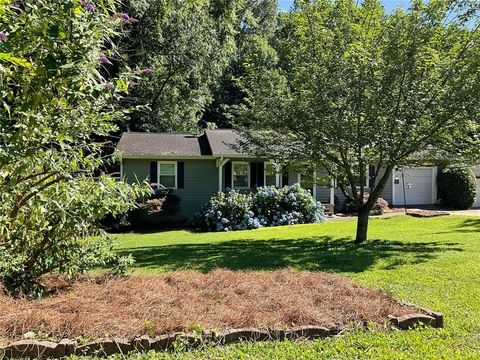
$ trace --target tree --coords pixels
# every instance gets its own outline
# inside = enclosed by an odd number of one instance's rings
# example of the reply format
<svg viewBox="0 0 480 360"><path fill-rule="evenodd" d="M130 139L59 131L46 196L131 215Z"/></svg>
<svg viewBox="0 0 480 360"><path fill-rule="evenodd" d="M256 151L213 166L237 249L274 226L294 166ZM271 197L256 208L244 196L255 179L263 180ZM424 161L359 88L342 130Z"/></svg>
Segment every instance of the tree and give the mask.
<svg viewBox="0 0 480 360"><path fill-rule="evenodd" d="M41 276L54 272L72 276L91 267L101 265L112 259L111 246L104 236L92 237L101 233L97 222L108 213L120 214L133 206L136 198L148 192L146 186L131 186L103 175L95 176L96 170L110 160L103 157L103 142L97 141L116 129L115 119L122 116L123 110L118 108L118 101L128 90L127 72L121 72L115 77L108 75L105 66L118 56L112 40L126 25L122 14L116 13L113 2L101 1L94 3L76 0L27 0L20 2L3 2L0 8L0 89L2 100L0 112L0 281L11 294L41 295Z"/></svg>
<svg viewBox="0 0 480 360"><path fill-rule="evenodd" d="M150 74L139 82L126 100L138 106L130 115L123 128L136 131L187 132L199 131L198 121L216 123L221 127L230 126L229 106L238 103L243 97L243 93L236 83L237 77L243 75L242 68L243 60L248 52L260 50L268 43L267 39L273 34L276 18L276 0L236 0L230 1L202 0L198 1L158 0L147 2L140 0L129 0L124 8L132 16L133 27L132 32L118 41L119 45L126 48L130 65L139 65L149 69Z"/></svg>
<svg viewBox="0 0 480 360"><path fill-rule="evenodd" d="M197 123L201 116L205 107L211 100L211 91L235 50L233 40L235 29L232 25L236 10L236 1L229 2L193 1L171 1L155 0L147 3L141 0L130 0L125 8L136 18L132 32L119 43L128 48L130 65L137 64L149 69L151 75L139 81L128 100L139 107L131 115L126 128L137 131L190 132L198 129Z"/></svg>
<svg viewBox="0 0 480 360"><path fill-rule="evenodd" d="M274 34L277 22L277 0L240 0L234 25L236 30L234 37L235 51L230 58L230 60L212 90L212 101L208 104L202 117L204 122L211 122L222 128L231 128L235 121L235 107L243 102L246 95L239 81L246 73L245 65L256 66L258 72L277 60L275 51L271 46L270 41Z"/></svg>
<svg viewBox="0 0 480 360"><path fill-rule="evenodd" d="M243 80L249 99L241 112L249 125L243 130L249 143L260 145L263 151L279 159L303 161L308 160L325 168L348 199L355 202L358 210L356 244L367 241L368 215L384 187L394 168L405 165L413 158L421 158L426 154L461 157L465 152L478 161L480 148L479 135L480 56L479 7L477 2L453 1L445 0L426 3L420 0L414 1L408 11L398 9L389 15L385 13L379 1L366 0L359 6L352 0L319 0L315 1L298 1L292 12L281 16L274 44L279 56L278 64L259 74L253 69ZM365 179L371 175L368 201L364 203ZM374 165L375 173L369 174L367 168ZM453 144L464 144L461 148Z"/></svg>

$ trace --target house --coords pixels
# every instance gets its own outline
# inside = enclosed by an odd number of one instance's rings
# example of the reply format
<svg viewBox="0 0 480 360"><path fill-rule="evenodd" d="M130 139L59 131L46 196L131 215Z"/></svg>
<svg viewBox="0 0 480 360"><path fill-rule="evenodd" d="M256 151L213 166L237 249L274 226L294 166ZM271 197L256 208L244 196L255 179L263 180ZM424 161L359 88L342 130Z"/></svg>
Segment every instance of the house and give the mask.
<svg viewBox="0 0 480 360"><path fill-rule="evenodd" d="M310 190L315 198L325 204L333 204L340 208L346 199L341 191L333 186L316 184L313 179L322 177L322 170L318 169L312 174L303 174L291 169L279 169L271 160L255 158L240 152L232 146L236 143L238 135L232 130L207 130L201 135L158 133L137 133L129 132L123 134L118 145L121 156L121 175L124 180L130 183L147 179L153 184L160 184L168 188L181 199L180 210L174 217L175 220L184 220L192 217L195 212L199 211L214 193L231 189L248 190L257 186L269 185L282 186L297 183ZM400 171L394 171L381 195L392 205L423 205L434 204L437 199L436 178L437 166L427 166L404 169ZM370 182L367 175L366 183L367 189Z"/></svg>

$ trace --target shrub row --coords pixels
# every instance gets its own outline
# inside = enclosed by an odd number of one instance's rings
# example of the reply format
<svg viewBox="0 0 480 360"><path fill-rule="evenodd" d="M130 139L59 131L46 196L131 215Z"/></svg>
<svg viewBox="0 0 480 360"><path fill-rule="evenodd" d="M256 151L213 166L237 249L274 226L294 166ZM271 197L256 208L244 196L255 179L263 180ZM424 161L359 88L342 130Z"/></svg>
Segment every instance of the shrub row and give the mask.
<svg viewBox="0 0 480 360"><path fill-rule="evenodd" d="M311 194L297 184L278 189L272 186L268 187L258 187L253 193L244 193L234 190L216 194L209 200L201 212L197 213L192 222L192 226L209 231L224 231L254 229L263 227L309 223L317 223L326 221L327 217L320 202L315 201Z"/></svg>

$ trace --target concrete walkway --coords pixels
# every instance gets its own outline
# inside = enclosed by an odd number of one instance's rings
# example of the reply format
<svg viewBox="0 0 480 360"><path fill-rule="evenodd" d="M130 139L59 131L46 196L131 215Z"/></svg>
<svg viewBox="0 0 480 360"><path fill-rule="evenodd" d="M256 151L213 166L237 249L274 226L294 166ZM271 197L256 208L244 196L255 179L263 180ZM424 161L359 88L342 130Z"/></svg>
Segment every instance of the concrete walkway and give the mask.
<svg viewBox="0 0 480 360"><path fill-rule="evenodd" d="M476 209L462 210L446 210L449 214L453 215L470 216L476 216L480 217L480 208L474 208Z"/></svg>
<svg viewBox="0 0 480 360"><path fill-rule="evenodd" d="M422 207L421 210L433 210L446 212L451 215L466 216L476 216L480 217L480 208L477 208L465 210L454 210L443 208L436 207L434 208L426 208ZM383 218L387 218L396 216L405 215L406 214L402 211L398 212L388 212L381 215L370 216L370 219ZM336 215L327 219L330 221L338 221L356 219L356 216L338 216ZM407 212L408 211L415 210L414 208L408 208Z"/></svg>

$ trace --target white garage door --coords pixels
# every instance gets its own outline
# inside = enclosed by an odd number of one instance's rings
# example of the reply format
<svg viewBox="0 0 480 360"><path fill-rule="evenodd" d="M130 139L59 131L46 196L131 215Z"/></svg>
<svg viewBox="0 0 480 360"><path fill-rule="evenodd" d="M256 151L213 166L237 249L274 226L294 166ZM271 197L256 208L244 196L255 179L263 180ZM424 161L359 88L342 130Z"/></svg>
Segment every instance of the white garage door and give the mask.
<svg viewBox="0 0 480 360"><path fill-rule="evenodd" d="M480 207L480 178L477 178L477 191L475 203L474 203L473 207Z"/></svg>
<svg viewBox="0 0 480 360"><path fill-rule="evenodd" d="M435 183L433 177L435 176L434 169L430 167L431 168L407 168L403 169L403 177L402 175L402 171L395 171L394 176L394 205L405 205L405 199L407 205L422 205L435 203L433 187ZM405 185L404 187L403 179L404 179Z"/></svg>

